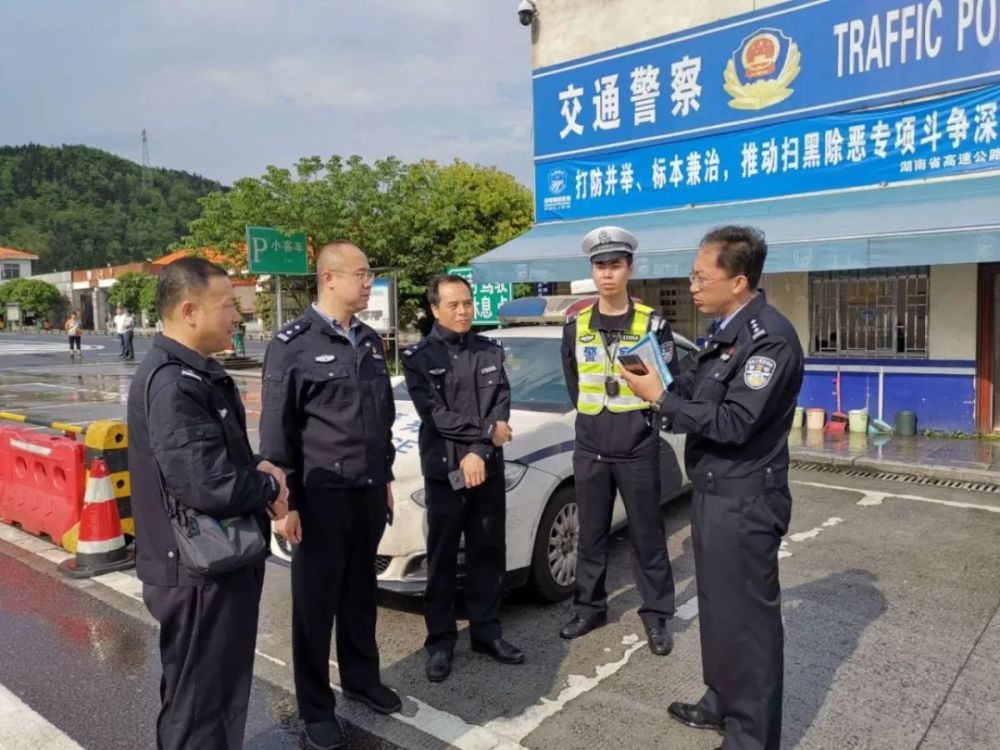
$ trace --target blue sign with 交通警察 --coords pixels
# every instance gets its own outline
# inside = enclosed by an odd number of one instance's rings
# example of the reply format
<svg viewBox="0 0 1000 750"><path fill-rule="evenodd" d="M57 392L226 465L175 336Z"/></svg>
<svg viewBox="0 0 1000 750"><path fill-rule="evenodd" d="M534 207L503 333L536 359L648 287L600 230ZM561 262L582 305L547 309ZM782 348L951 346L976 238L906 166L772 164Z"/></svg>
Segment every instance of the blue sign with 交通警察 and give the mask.
<svg viewBox="0 0 1000 750"><path fill-rule="evenodd" d="M614 153L577 157L536 165L536 222L598 217L720 202L750 200L936 177L969 172L1000 169L1000 137L998 133L999 85L906 106L826 116L678 142L668 142Z"/></svg>
<svg viewBox="0 0 1000 750"><path fill-rule="evenodd" d="M861 109L1000 81L1000 0L799 0L533 72L534 140L536 161L636 147L669 140L687 139L833 112Z"/></svg>

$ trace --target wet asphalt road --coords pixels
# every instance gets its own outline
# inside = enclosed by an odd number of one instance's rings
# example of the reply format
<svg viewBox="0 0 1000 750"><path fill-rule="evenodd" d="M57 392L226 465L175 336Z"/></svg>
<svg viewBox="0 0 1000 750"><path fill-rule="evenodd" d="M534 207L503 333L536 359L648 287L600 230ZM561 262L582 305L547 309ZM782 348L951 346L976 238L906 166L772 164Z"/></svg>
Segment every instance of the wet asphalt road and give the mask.
<svg viewBox="0 0 1000 750"><path fill-rule="evenodd" d="M155 716L159 707L159 668L155 628L17 559L17 549L0 541L0 675L0 682L18 695L20 699L83 747L105 750L154 748ZM245 747L272 750L301 747L292 702L287 692L258 679L253 684Z"/></svg>
<svg viewBox="0 0 1000 750"><path fill-rule="evenodd" d="M799 471L793 473L794 521L781 553L786 650L784 748L996 748L1000 725L1000 495ZM627 543L620 533L612 546L608 580L610 625L570 644L554 634L573 609L568 603L543 606L519 592L506 599L502 614L506 637L526 650L528 661L523 667L501 667L469 653L462 622L454 676L435 686L423 679L421 602L384 596L380 603L379 633L384 679L404 695L403 716L388 719L341 700L341 715L361 728L350 746L478 750L610 747L716 748L717 735L684 729L665 716L670 699L696 700L702 688L688 505L683 499L665 508L664 521L678 595L674 654L655 658L643 646ZM94 749L149 746L157 704L158 669L154 626L135 596L134 578L72 584L59 577L50 562L0 540L0 683L82 746ZM132 364L71 365L58 353L2 354L9 337L0 337L0 410L19 406L72 422L122 416ZM291 696L288 569L276 564L267 565L247 747L262 749L296 747L300 741ZM259 379L240 378L252 431L259 416Z"/></svg>

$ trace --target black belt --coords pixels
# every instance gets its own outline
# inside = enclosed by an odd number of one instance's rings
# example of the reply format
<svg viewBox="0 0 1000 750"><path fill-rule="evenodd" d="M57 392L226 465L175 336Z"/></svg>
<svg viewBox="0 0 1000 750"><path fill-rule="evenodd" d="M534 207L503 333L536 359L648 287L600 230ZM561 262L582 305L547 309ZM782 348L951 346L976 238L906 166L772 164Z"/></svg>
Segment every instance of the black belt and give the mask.
<svg viewBox="0 0 1000 750"><path fill-rule="evenodd" d="M716 494L730 496L743 496L759 494L766 491L787 486L788 480L788 468L773 468L769 467L762 472L742 477L719 477L710 471L702 475L691 477L692 486L697 491L708 494Z"/></svg>

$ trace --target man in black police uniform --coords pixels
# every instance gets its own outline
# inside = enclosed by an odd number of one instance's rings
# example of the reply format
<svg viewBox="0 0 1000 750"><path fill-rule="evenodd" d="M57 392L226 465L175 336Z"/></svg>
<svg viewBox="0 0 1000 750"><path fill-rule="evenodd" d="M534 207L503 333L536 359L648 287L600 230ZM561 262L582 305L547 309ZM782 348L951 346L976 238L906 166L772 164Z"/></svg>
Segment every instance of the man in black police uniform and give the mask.
<svg viewBox="0 0 1000 750"><path fill-rule="evenodd" d="M368 305L374 277L365 254L351 242L339 241L325 246L317 256L318 299L304 316L284 327L270 344L265 358L260 429L261 453L288 472L290 509L283 532L296 545L292 559L293 630L292 635L294 674L299 711L311 743L318 748L343 747L344 736L335 714L335 695L330 685L329 658L333 620L336 615L337 660L344 695L386 714L400 709L400 698L381 682L378 649L376 643L377 591L375 564L376 550L392 511L391 468L394 457L391 430L395 415L391 383L379 335L355 316Z"/></svg>
<svg viewBox="0 0 1000 750"><path fill-rule="evenodd" d="M428 298L436 321L430 334L404 353L404 366L408 391L421 420L419 440L428 522L428 579L425 598L427 678L436 683L449 676L457 634L455 614L457 556L461 537L465 534L465 597L473 651L486 654L503 664L523 663L524 654L501 637L499 611L506 568L505 524L506 498L502 445L513 437L509 426L510 392L504 369L503 350L497 341L470 332L474 315L471 286L460 276L438 276L429 285ZM461 479L462 488L454 489L449 480L449 473Z"/></svg>
<svg viewBox="0 0 1000 750"><path fill-rule="evenodd" d="M225 348L232 328L240 318L226 270L193 256L169 264L158 278L156 306L164 327L132 379L127 408L130 435L128 456L136 530L137 574L143 584L143 602L161 626L161 709L157 722L157 747L163 750L242 749L251 682L264 563L264 557L232 572L208 578L186 569L180 557L157 474L162 471L164 487L178 503L220 519L253 513L267 539L269 532L268 512L281 517L287 508L284 472L252 454L247 438L244 408L234 382L210 355ZM149 379L149 418L147 423L145 399Z"/></svg>
<svg viewBox="0 0 1000 750"><path fill-rule="evenodd" d="M674 587L660 508L661 493L659 420L651 414L650 404L635 397L622 380L618 354L648 332L655 332L671 372L677 371L672 332L668 322L650 308L632 301L626 290L638 241L630 232L618 227L601 227L590 232L583 241L583 252L589 256L600 299L565 325L562 346L563 369L572 400L577 405L574 477L580 524L575 596L576 614L560 631L561 638L574 639L607 622L606 574L611 520L617 491L621 493L628 517L636 583L643 601L638 611L647 632L649 647L654 654L667 655L672 649L672 636L665 623L674 614Z"/></svg>
<svg viewBox="0 0 1000 750"><path fill-rule="evenodd" d="M690 279L694 302L700 311L717 316L718 322L698 358L697 368L676 380L666 393L656 376L624 376L638 395L651 400L671 423L673 431L686 434L686 466L693 485L692 530L697 579L704 679L708 690L697 704L673 703L669 715L689 726L724 732L726 750L777 749L780 745L783 672L783 638L777 553L791 516L791 496L787 485L789 458L787 440L803 375L803 355L797 334L791 323L756 291L768 250L762 234L753 228L730 226L711 231L702 241Z"/></svg>

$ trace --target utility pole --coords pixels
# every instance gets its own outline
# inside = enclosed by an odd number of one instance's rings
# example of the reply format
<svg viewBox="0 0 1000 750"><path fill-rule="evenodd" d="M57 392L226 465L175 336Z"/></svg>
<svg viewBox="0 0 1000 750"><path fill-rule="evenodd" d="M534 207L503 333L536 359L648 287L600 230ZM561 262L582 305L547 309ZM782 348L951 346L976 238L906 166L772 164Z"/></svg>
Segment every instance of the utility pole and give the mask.
<svg viewBox="0 0 1000 750"><path fill-rule="evenodd" d="M151 188L153 184L151 167L149 153L147 132L144 128L142 131L142 186L146 188Z"/></svg>

